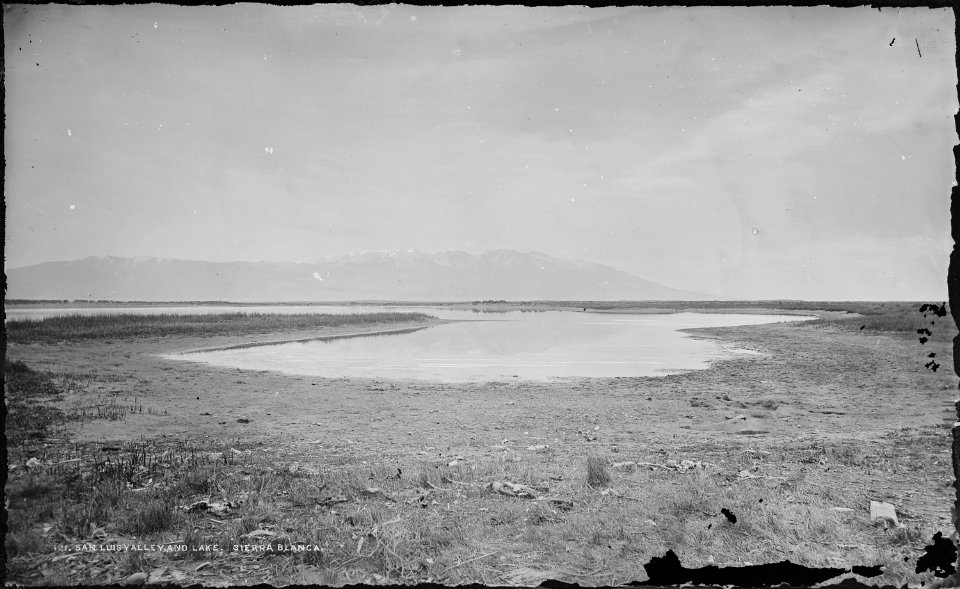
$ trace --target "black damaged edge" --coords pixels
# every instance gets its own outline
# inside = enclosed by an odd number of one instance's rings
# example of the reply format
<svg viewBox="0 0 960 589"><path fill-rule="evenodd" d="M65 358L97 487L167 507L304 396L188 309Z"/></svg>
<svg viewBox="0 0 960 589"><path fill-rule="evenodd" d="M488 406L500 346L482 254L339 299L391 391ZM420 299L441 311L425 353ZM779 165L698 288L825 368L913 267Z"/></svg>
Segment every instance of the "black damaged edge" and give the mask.
<svg viewBox="0 0 960 589"><path fill-rule="evenodd" d="M960 187L956 175L960 166L960 144L953 147L955 162L955 181L951 191L951 234L954 244L951 252L947 278L950 312L955 324L960 328ZM952 510L952 518L955 530L954 537L960 536L960 397L955 404L956 417L952 432L952 463L954 475L955 500ZM953 356L955 373L960 376L960 333L953 339ZM958 558L951 584L956 585L960 579L960 558ZM954 8L955 22L955 39L960 39L957 33L960 29L958 21L958 11ZM960 130L960 111L955 116L955 128ZM960 84L958 84L958 96L960 96Z"/></svg>
<svg viewBox="0 0 960 589"><path fill-rule="evenodd" d="M5 365L7 344L5 324L6 315L4 307L3 313L4 317L4 326L0 328L0 346L0 363ZM5 64L0 61L0 104L6 105L5 89L6 85L6 77ZM0 449L0 459L4 465L8 464L6 431L0 431L0 437L2 437L3 445ZM0 528L5 538L8 528L8 514L5 507L0 514ZM4 271L2 277L2 294L4 302L6 301L7 287L5 256L4 257ZM0 561L0 578L7 579L7 560L4 556ZM3 220L3 228L6 228L6 202L4 197L0 202L0 214ZM0 167L0 180L5 181L6 160L5 155L6 149L0 156L2 160L2 167ZM6 490L7 477L7 469L5 465L0 474L0 485ZM7 411L5 401L0 407L0 417L6 425ZM0 131L5 135L6 112L4 108L0 124ZM0 47L5 47L5 35L0 35ZM4 19L0 19L0 32L5 32ZM3 499L6 500L6 492ZM4 377L0 376L0 381Z"/></svg>

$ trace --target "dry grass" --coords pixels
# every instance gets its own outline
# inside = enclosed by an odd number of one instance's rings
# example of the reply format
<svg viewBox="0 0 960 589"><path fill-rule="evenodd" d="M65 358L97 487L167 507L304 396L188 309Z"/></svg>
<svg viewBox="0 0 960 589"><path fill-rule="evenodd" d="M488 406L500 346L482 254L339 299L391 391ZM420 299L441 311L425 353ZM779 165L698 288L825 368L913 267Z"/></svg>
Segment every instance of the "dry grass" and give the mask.
<svg viewBox="0 0 960 589"><path fill-rule="evenodd" d="M428 461L406 465L398 478L395 464L325 466L315 471L275 462L272 453L243 450L233 462L199 458L196 449L171 444L146 447L130 444L123 447L114 463L132 460L151 467L133 476L130 488L118 488L113 478L118 470L106 471L86 453L77 494L71 494L49 466L12 478L9 486L12 503L7 550L14 563L12 579L29 582L26 564L50 555L51 532L75 542L124 541L146 543L178 542L191 548L186 553L115 554L115 574L103 569L99 581L119 580L119 575L165 566L189 574L201 560L213 562L205 569L245 583L254 580L239 573L244 563L259 562L256 579L278 585L319 579L328 584L364 583L538 583L548 579L618 584L645 578L642 563L672 548L686 566L703 566L711 555L722 566L788 560L812 567L886 563L885 581L916 580L901 555L922 545L926 535L917 527L886 531L863 524L863 519L829 509L845 500L843 491L809 484L800 470L780 480L736 480L727 469L705 468L682 472L648 468L611 472L604 456L531 456L520 461L488 460L453 467ZM510 497L491 491L486 484L495 481L511 481L541 489L538 499ZM251 555L236 548L243 545L317 545L322 551ZM200 500L231 501L235 507L229 514L191 513L177 507ZM107 557L84 554L91 567ZM724 508L738 516L733 524L719 512ZM57 508L40 516L40 510L52 500ZM841 464L847 455L825 447ZM544 476L544 472L563 473L560 482Z"/></svg>

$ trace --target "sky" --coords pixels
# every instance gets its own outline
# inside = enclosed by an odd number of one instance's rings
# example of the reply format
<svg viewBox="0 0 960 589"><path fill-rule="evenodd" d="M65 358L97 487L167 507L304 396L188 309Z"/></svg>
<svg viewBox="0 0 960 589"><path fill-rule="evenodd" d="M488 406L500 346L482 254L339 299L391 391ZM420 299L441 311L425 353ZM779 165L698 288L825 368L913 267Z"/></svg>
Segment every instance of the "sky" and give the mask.
<svg viewBox="0 0 960 589"><path fill-rule="evenodd" d="M468 251L513 249L605 264L672 287L734 298L836 300L945 300L950 237L949 197L955 176L951 147L958 142L952 116L957 112L954 17L949 9L790 7L449 7L322 5L292 7L249 4L189 7L169 5L85 6L4 4L6 90L5 267L104 255L235 261L305 261L366 250Z"/></svg>

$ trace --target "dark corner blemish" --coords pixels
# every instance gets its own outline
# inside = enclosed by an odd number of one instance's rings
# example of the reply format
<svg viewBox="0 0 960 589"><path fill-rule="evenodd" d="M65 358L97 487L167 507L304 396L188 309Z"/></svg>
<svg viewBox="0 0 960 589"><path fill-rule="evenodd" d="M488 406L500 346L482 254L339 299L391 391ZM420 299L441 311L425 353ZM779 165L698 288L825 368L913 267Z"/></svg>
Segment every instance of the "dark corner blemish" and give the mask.
<svg viewBox="0 0 960 589"><path fill-rule="evenodd" d="M537 587L549 589L577 589L581 586L576 583L569 583L561 581L555 580L546 580Z"/></svg>
<svg viewBox="0 0 960 589"><path fill-rule="evenodd" d="M874 566L856 566L851 569L843 568L813 568L784 561L776 563L735 567L720 567L713 565L691 569L683 567L677 556L671 549L662 557L653 557L644 567L649 579L642 582L633 581L627 586L657 586L686 584L731 585L742 587L765 587L785 584L804 586L811 586L851 572L864 577L873 577L882 574L882 565Z"/></svg>
<svg viewBox="0 0 960 589"><path fill-rule="evenodd" d="M882 575L884 573L883 569L883 565L867 566L862 566L856 565L851 568L851 572L854 574L865 577L874 577Z"/></svg>
<svg viewBox="0 0 960 589"><path fill-rule="evenodd" d="M927 303L921 305L919 312L924 314L924 318L926 318L926 313L932 313L936 316L941 318L946 316L946 303L944 302L939 305Z"/></svg>
<svg viewBox="0 0 960 589"><path fill-rule="evenodd" d="M923 318L926 319L928 313L932 313L938 317L942 317L946 315L946 302L939 305L929 303L925 303L920 306L918 311L923 314ZM933 337L933 332L927 328L920 328L915 331L920 336L918 340L922 346ZM927 356L932 359L923 366L935 373L941 365L932 358L936 357L936 352L932 352ZM930 321L931 326L935 325L935 321Z"/></svg>
<svg viewBox="0 0 960 589"><path fill-rule="evenodd" d="M932 537L933 543L924 548L925 554L918 559L915 572L919 574L928 571L933 572L935 576L942 578L948 577L956 572L957 548L951 540L943 537L942 532L938 532Z"/></svg>

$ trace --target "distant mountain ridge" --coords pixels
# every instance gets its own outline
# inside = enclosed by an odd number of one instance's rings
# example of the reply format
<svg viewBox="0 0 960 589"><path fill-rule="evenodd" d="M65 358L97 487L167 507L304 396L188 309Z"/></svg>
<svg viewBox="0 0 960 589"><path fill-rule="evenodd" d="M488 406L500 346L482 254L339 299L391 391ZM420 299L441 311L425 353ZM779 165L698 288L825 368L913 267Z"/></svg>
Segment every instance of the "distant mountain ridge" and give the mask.
<svg viewBox="0 0 960 589"><path fill-rule="evenodd" d="M377 251L340 255L305 263L283 262L213 262L143 257L88 257L80 260L45 263L7 270L7 299L79 299L133 301L188 301L217 300L241 302L262 302L376 300L421 301L528 300L703 300L711 296L671 288L604 265L556 258L541 253L494 250L475 255L459 251L428 253L408 250L395 252Z"/></svg>

